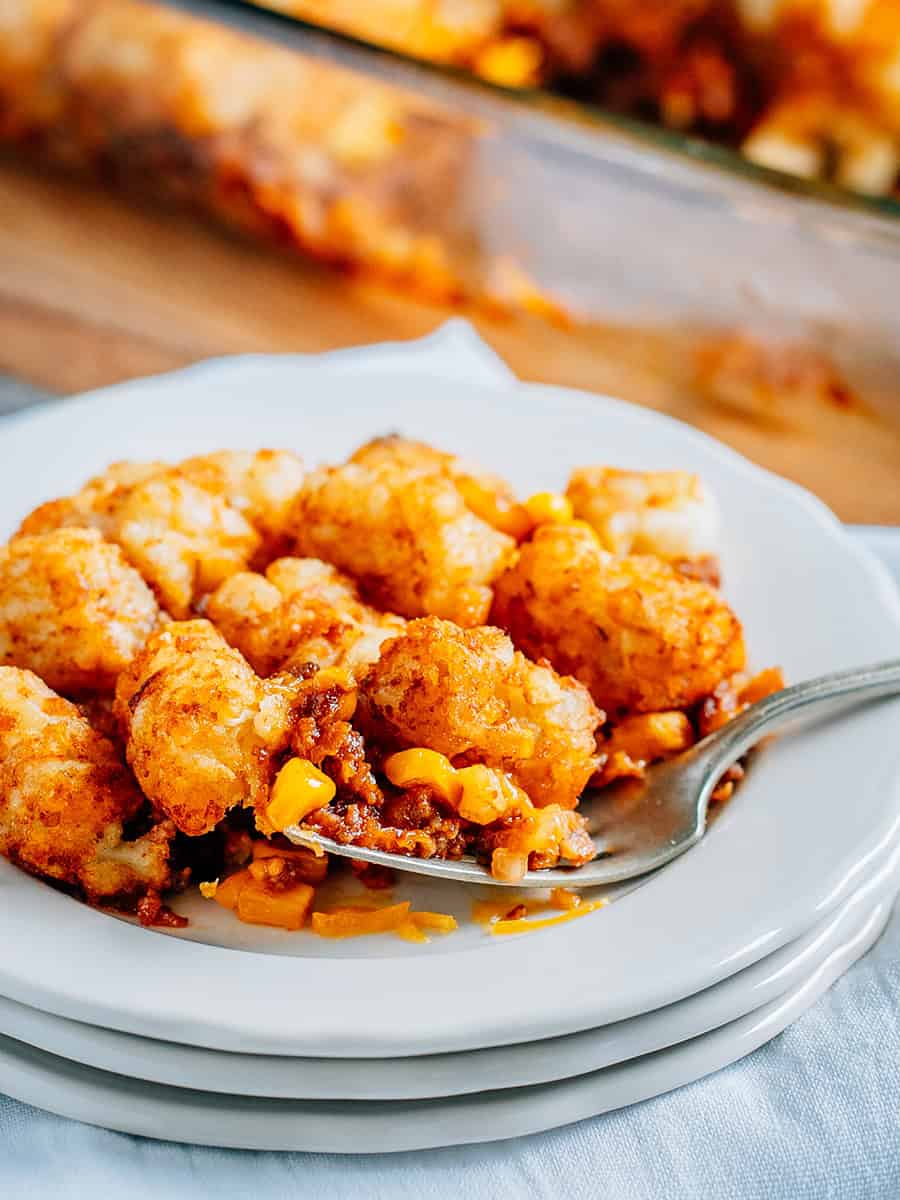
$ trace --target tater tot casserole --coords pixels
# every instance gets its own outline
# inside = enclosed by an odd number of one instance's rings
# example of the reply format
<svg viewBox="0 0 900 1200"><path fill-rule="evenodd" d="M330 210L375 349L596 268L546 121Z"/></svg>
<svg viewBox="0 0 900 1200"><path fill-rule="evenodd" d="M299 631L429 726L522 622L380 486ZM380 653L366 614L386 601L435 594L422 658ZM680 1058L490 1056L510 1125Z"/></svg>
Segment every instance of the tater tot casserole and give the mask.
<svg viewBox="0 0 900 1200"><path fill-rule="evenodd" d="M0 852L17 865L98 905L136 915L144 924L181 925L166 901L190 885L246 922L334 937L393 930L413 942L455 927L451 916L410 912L408 903L318 911L316 893L333 867L316 838L419 858L475 856L499 881L516 882L529 870L583 865L597 853L578 805L585 790L611 786L680 751L783 683L776 668L750 675L741 623L719 589L719 509L702 481L682 471L637 472L606 466L575 467L565 492L518 497L508 482L435 448L394 435L368 442L343 463L311 467L290 451L221 452L177 462L115 463L72 495L47 502L28 515L0 554ZM350 867L368 886L385 888L387 872L353 861ZM736 763L715 792L726 800L744 772Z"/></svg>

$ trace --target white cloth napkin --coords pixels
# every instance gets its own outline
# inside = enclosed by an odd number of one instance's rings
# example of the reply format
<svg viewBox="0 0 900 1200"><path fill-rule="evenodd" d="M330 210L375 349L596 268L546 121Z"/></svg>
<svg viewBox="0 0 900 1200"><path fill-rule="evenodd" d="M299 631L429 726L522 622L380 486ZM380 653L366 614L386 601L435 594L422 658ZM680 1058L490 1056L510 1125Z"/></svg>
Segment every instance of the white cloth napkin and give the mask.
<svg viewBox="0 0 900 1200"><path fill-rule="evenodd" d="M672 1094L546 1134L481 1146L382 1156L252 1153L176 1145L112 1133L56 1117L0 1095L0 1197L25 1195L40 1200L180 1200L313 1197L341 1200L453 1200L465 1195L480 1200L659 1200L663 1197L713 1197L717 1200L897 1200L900 1193L900 915L897 911L879 943L804 1016L779 1037L739 1063ZM464 379L509 379L511 373L465 322L454 320L430 337L413 344L338 352L334 357L351 367L432 369ZM884 559L900 582L900 530L866 528L854 531Z"/></svg>

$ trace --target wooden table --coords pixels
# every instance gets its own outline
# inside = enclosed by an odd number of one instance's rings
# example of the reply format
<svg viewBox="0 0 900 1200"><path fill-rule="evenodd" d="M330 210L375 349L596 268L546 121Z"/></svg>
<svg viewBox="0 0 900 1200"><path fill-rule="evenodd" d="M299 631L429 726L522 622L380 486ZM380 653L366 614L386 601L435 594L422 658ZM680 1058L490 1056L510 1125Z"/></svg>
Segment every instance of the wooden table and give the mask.
<svg viewBox="0 0 900 1200"><path fill-rule="evenodd" d="M92 185L28 171L16 164L0 161L0 369L55 392L68 393L178 366L211 355L247 351L312 351L388 339L406 339L426 333L447 317L449 311L238 242L182 216L134 209ZM806 368L784 374L772 386L744 388L740 378L713 387L697 373L696 338L676 331L636 331L600 327L559 329L532 319L472 317L480 331L521 377L614 394L692 422L766 466L811 487L847 521L900 524L900 381L861 401L838 393L828 398Z"/></svg>

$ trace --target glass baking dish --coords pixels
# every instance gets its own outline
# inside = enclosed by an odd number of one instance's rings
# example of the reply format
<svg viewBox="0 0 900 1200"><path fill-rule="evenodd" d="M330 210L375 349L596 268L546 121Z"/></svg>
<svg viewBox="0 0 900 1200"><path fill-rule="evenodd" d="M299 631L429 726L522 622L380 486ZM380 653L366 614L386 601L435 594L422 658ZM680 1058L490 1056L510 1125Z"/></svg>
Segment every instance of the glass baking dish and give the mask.
<svg viewBox="0 0 900 1200"><path fill-rule="evenodd" d="M856 196L827 185L809 183L751 164L735 152L538 91L508 91L449 68L423 63L237 0L167 0L169 5L429 99L466 129L467 152L453 191L432 218L469 297L515 303L582 320L726 329L820 347L847 369L882 372L900 359L900 306L895 302L900 273L900 203L893 199Z"/></svg>

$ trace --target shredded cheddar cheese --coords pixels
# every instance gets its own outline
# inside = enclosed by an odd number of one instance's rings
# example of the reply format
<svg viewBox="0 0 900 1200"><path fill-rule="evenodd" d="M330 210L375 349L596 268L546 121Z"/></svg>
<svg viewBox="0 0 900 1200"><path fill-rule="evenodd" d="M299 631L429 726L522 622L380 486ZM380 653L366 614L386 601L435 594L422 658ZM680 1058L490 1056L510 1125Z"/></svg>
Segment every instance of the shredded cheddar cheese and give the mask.
<svg viewBox="0 0 900 1200"><path fill-rule="evenodd" d="M509 920L498 920L489 924L488 931L491 935L510 935L530 932L567 922L604 907L609 903L605 898L595 901L583 902L576 907L555 916L532 920L526 917Z"/></svg>

